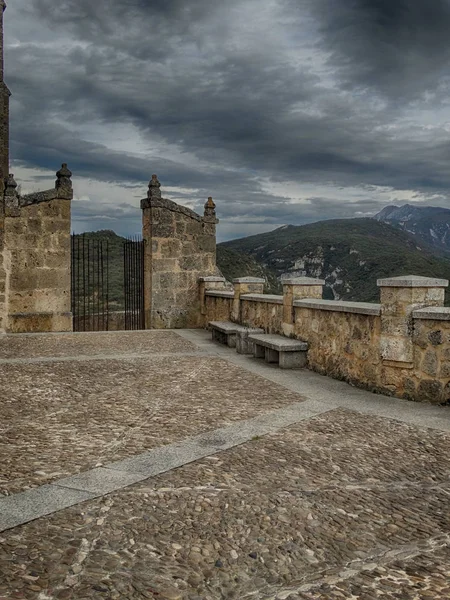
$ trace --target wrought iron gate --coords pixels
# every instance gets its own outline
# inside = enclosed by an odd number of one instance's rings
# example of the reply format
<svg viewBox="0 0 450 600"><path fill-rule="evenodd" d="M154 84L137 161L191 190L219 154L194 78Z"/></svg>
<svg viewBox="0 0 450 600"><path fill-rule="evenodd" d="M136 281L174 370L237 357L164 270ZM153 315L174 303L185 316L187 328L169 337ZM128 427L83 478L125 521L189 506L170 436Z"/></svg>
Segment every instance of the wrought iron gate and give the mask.
<svg viewBox="0 0 450 600"><path fill-rule="evenodd" d="M143 240L129 239L124 242L124 295L125 317L125 330L132 330L145 329L144 294L144 246L145 242Z"/></svg>
<svg viewBox="0 0 450 600"><path fill-rule="evenodd" d="M145 328L144 296L144 241L133 239L122 240L115 235L111 242L107 236L98 235L92 238L89 234L72 235L71 242L72 255L71 260L71 307L73 315L73 331L106 331L110 329L120 329L133 330Z"/></svg>
<svg viewBox="0 0 450 600"><path fill-rule="evenodd" d="M73 331L107 331L109 323L109 241L101 239L92 239L82 235L71 235L71 308L73 316Z"/></svg>

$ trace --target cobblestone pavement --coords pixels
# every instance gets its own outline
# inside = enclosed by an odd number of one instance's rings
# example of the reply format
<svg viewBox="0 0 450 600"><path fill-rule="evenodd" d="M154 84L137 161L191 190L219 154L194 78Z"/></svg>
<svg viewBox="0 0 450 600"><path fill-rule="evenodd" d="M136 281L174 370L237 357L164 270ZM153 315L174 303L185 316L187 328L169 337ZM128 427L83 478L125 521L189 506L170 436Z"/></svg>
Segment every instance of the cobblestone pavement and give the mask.
<svg viewBox="0 0 450 600"><path fill-rule="evenodd" d="M0 454L1 458L0 494L13 493L110 462L141 453L148 449L163 445L240 420L252 417L302 400L299 395L220 359L202 356L193 358L179 355L136 359L100 360L81 362L14 363L0 365Z"/></svg>
<svg viewBox="0 0 450 600"><path fill-rule="evenodd" d="M12 335L0 336L0 360L11 359L30 359L44 357L69 357L123 354L149 354L187 352L193 352L197 350L196 346L173 332L153 330L149 331L117 332L35 335Z"/></svg>
<svg viewBox="0 0 450 600"><path fill-rule="evenodd" d="M450 598L450 435L438 431L416 427L384 418L338 409L224 452L174 470L108 496L85 503L0 534L0 599L77 600L99 599L118 600L154 599L158 600L261 599L270 600L330 598L355 600Z"/></svg>

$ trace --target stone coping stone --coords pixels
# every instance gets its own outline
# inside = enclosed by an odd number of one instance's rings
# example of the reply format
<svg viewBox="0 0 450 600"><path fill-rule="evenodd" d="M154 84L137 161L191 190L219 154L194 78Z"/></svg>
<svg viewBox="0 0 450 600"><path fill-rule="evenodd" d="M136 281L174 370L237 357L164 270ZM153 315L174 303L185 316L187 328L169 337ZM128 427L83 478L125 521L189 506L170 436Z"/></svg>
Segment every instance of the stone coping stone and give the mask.
<svg viewBox="0 0 450 600"><path fill-rule="evenodd" d="M283 352L308 351L308 343L301 341L274 334L251 334L248 338L250 342L252 342L258 345L266 347L279 352Z"/></svg>
<svg viewBox="0 0 450 600"><path fill-rule="evenodd" d="M368 315L379 316L381 315L381 305L373 303L364 303L328 300L312 299L301 299L293 302L294 307L305 308L310 308L318 310L322 310L340 312Z"/></svg>
<svg viewBox="0 0 450 600"><path fill-rule="evenodd" d="M285 285L314 286L321 286L325 285L325 280L313 278L302 277L292 278L281 278L281 285Z"/></svg>
<svg viewBox="0 0 450 600"><path fill-rule="evenodd" d="M450 307L428 307L413 311L413 318L421 319L434 320L441 320L450 321Z"/></svg>
<svg viewBox="0 0 450 600"><path fill-rule="evenodd" d="M236 278L232 280L233 285L234 284L247 283L263 283L263 284L267 281L263 278L251 277L239 277L241 278Z"/></svg>
<svg viewBox="0 0 450 600"><path fill-rule="evenodd" d="M232 334L240 332L247 332L250 328L228 321L213 321L208 323L209 327L217 330L227 334Z"/></svg>
<svg viewBox="0 0 450 600"><path fill-rule="evenodd" d="M283 295L257 294L246 294L240 296L241 301L242 300L260 302L264 302L278 304L283 304Z"/></svg>
<svg viewBox="0 0 450 600"><path fill-rule="evenodd" d="M199 277L198 281L201 282L221 282L225 283L226 281L225 277L217 276L205 276L203 277Z"/></svg>
<svg viewBox="0 0 450 600"><path fill-rule="evenodd" d="M207 290L205 293L206 296L210 296L228 298L234 298L234 291L222 290Z"/></svg>
<svg viewBox="0 0 450 600"><path fill-rule="evenodd" d="M377 286L382 287L432 287L430 288L439 287L448 287L449 281L445 279L432 278L420 276L408 275L409 276L404 276L382 279L377 280Z"/></svg>

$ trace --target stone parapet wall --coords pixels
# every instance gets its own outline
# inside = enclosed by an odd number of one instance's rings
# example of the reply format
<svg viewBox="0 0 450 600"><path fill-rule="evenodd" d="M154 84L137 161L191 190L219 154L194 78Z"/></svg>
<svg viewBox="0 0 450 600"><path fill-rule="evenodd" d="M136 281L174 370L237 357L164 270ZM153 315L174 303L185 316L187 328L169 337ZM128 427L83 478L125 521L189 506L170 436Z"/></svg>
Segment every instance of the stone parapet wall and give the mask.
<svg viewBox="0 0 450 600"><path fill-rule="evenodd" d="M450 308L443 307L444 291L447 281L411 276L380 281L381 304L330 301L318 298L317 280L306 281L303 277L285 283L283 296L265 295L257 292L245 293L244 287L250 285L250 277L235 280L235 293L215 290L205 290L205 322L217 320L231 320L250 327L261 327L267 333L277 333L308 342L308 368L367 389L412 400L441 404L450 403ZM259 285L255 279L251 285Z"/></svg>
<svg viewBox="0 0 450 600"><path fill-rule="evenodd" d="M231 315L233 304L233 294L221 295L211 292L206 292L205 304L206 314L204 325L206 325L210 321L228 321L231 319Z"/></svg>
<svg viewBox="0 0 450 600"><path fill-rule="evenodd" d="M430 402L449 402L450 398L450 308L439 308L437 309L424 309L418 310L413 313L414 326L413 331L414 353L414 368L405 374L404 385L404 396L413 399L419 396Z"/></svg>
<svg viewBox="0 0 450 600"><path fill-rule="evenodd" d="M294 330L296 338L308 342L309 346L308 357L308 366L313 370L358 385L362 384L369 389L380 389L381 357L379 351L381 327L381 320L379 316L344 311L342 307L334 311L327 307L308 308L297 306L295 310L295 325Z"/></svg>
<svg viewBox="0 0 450 600"><path fill-rule="evenodd" d="M263 328L266 333L282 333L283 311L283 296L272 296L267 299L259 297L264 295L254 294L256 295L245 295L241 297L241 318L240 322L245 325L258 328Z"/></svg>

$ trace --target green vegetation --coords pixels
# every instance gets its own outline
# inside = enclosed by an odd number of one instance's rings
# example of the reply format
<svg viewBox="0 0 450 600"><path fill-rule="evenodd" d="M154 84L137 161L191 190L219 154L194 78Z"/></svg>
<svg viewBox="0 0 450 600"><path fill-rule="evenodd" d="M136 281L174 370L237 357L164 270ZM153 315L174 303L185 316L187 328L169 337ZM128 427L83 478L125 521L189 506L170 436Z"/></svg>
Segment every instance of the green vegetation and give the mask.
<svg viewBox="0 0 450 600"><path fill-rule="evenodd" d="M223 243L219 247L252 257L268 271L279 277L283 274L302 275L325 278L327 283L326 296L330 298L337 297L348 300L374 302L379 300L379 291L376 284L378 278L412 274L450 279L450 259L433 254L428 247L422 245L411 235L385 224L369 219L346 219L325 221L303 226L286 226L271 232Z"/></svg>
<svg viewBox="0 0 450 600"><path fill-rule="evenodd" d="M277 294L282 293L280 284L274 271L265 267L248 254L243 253L229 248L224 245L217 245L217 264L225 278L229 281L237 277L250 276L265 278L267 282L265 289L266 293L270 293Z"/></svg>

